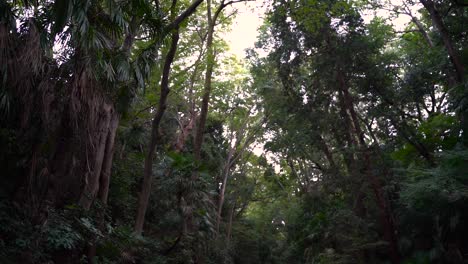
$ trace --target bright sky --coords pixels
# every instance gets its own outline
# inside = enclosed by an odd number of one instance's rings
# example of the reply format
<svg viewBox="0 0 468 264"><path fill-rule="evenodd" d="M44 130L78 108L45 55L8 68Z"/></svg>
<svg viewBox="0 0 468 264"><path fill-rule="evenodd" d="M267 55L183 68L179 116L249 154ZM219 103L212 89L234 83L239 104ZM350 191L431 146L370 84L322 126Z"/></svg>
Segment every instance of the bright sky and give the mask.
<svg viewBox="0 0 468 264"><path fill-rule="evenodd" d="M263 1L258 0L254 2L242 3L237 3L227 9L227 13L230 13L237 9L238 13L233 22L231 31L226 32L225 39L230 45L230 52L234 54L239 58L245 58L245 49L254 47L258 34L257 30L262 25L264 14L266 9L263 5Z"/></svg>
<svg viewBox="0 0 468 264"><path fill-rule="evenodd" d="M258 0L246 3L237 3L227 8L227 13L231 13L235 9L239 11L233 22L231 31L226 32L224 38L230 45L230 52L234 54L239 58L245 58L245 49L249 48L253 48L258 35L257 29L261 26L266 8L265 0ZM396 30L403 30L406 25L410 21L410 17L405 15L401 15L393 20L392 23ZM365 22L369 22L374 15L371 11L363 15ZM388 11L380 10L375 14L382 17L389 17ZM417 5L411 8L412 12L417 16L417 10L420 6ZM393 0L392 4L401 4L401 0Z"/></svg>

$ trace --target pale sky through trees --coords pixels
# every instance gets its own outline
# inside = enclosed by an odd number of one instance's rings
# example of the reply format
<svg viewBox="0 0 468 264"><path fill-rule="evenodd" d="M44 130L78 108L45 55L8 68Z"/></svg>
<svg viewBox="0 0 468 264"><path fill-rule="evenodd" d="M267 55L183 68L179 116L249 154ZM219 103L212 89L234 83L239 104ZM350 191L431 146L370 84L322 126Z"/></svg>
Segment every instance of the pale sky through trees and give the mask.
<svg viewBox="0 0 468 264"><path fill-rule="evenodd" d="M258 29L261 25L268 5L266 1L254 1L256 2L241 3L237 3L228 8L228 13L232 12L234 9L238 9L238 13L234 20L230 31L225 32L225 40L230 44L230 52L234 54L239 58L243 58L245 55L245 49L254 47L258 34ZM406 15L400 15L392 20L395 30L399 31L403 30L410 21L410 17ZM383 17L390 17L390 12L386 10L379 10L374 14L370 12L363 14L363 18L367 24L375 15ZM414 14L420 16L417 12L421 5L417 4L411 7L411 9ZM401 2L400 0L396 1L392 1L393 4L397 4Z"/></svg>
<svg viewBox="0 0 468 264"><path fill-rule="evenodd" d="M230 51L238 57L242 59L245 55L245 49L253 47L258 35L258 29L262 24L263 19L266 7L261 1L256 1L256 2L244 4L245 3L238 3L229 8L228 13L232 12L235 8L239 11L235 18L231 27L231 31L225 32L225 40L230 44Z"/></svg>
<svg viewBox="0 0 468 264"><path fill-rule="evenodd" d="M266 10L268 5L268 1L254 1L256 2L240 3L235 4L232 6L228 7L228 13L232 13L235 9L238 12L231 27L231 30L224 33L224 37L230 47L230 53L234 54L240 59L245 58L245 50L249 48L253 48L259 34L258 29L262 25ZM395 30L400 31L404 29L411 20L409 16L405 15L399 15L391 20ZM362 14L366 23L370 22L374 16L386 17L387 18L391 16L390 12L386 10L378 10L374 13L370 12ZM263 144L255 144L253 150L256 155L261 155L264 151ZM270 154L265 154L270 163L274 164L275 170L279 172L279 165L274 162L274 157ZM419 15L416 10L420 8L419 4L410 8L412 12ZM261 54L264 53L260 50L256 50ZM400 0L392 2L401 2Z"/></svg>

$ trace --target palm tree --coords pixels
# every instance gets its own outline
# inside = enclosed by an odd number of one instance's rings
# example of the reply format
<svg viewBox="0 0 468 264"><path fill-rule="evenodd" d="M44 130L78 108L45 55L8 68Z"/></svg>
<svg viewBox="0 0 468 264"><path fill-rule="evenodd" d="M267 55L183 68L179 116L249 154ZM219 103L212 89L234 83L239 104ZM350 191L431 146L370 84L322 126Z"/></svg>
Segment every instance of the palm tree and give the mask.
<svg viewBox="0 0 468 264"><path fill-rule="evenodd" d="M76 0L70 1L2 1L0 5L0 72L2 79L0 90L0 111L2 115L1 125L18 132L18 141L25 145L23 163L16 169L20 178L14 188L20 200L24 201L33 217L40 215L46 204L60 206L71 203L78 203L85 209L89 209L97 198L105 204L107 199L115 136L120 116L137 88L143 86L151 68L157 60L158 45L164 37L164 15L153 1L125 1ZM144 36L149 40L145 49L132 50L135 36Z"/></svg>

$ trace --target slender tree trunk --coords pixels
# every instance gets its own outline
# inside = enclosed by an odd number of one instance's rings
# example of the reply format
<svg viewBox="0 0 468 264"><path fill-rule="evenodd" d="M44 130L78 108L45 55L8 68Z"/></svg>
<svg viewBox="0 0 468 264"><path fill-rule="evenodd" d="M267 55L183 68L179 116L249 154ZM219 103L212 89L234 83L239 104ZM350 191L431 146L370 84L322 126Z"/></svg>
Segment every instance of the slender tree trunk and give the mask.
<svg viewBox="0 0 468 264"><path fill-rule="evenodd" d="M433 48L434 46L434 45L431 38L430 37L427 32L424 28L420 21L415 17L411 15L412 20L415 24L417 27L419 31L422 35L423 37L426 41L430 48Z"/></svg>
<svg viewBox="0 0 468 264"><path fill-rule="evenodd" d="M454 46L449 33L443 22L442 18L440 14L437 9L433 0L419 0L430 14L432 22L439 32L442 38L445 47L449 55L454 67L456 71L456 83L463 86L465 79L465 70L464 65L455 47ZM465 104L460 107L461 111L460 110L459 117L460 121L463 132L461 140L462 144L466 147L468 147L468 104Z"/></svg>
<svg viewBox="0 0 468 264"><path fill-rule="evenodd" d="M222 11L226 6L223 0L212 16L211 0L207 0L207 21L208 26L206 46L207 50L207 59L205 77L203 94L199 120L196 126L194 141L193 151L195 164L200 164L201 160L201 150L203 142L204 132L207 119L212 85L212 77L215 64L215 54L213 45L215 25L216 26L217 19ZM187 227L187 233L194 233L197 227L195 225L193 211L194 213L195 202L191 198L187 203L191 209L184 221ZM192 245L192 253L193 251L192 259L193 263L197 264L202 262L201 253L196 245ZM192 173L191 177L191 181L197 181L199 176L197 167Z"/></svg>
<svg viewBox="0 0 468 264"><path fill-rule="evenodd" d="M217 211L216 232L216 238L218 235L222 216L221 216L224 203L226 187L227 186L227 182L230 172L232 159L234 154L235 149L234 147L230 147L228 154L228 156L224 167L223 174L223 179L219 195L218 206Z"/></svg>
<svg viewBox="0 0 468 264"><path fill-rule="evenodd" d="M433 24L437 29L442 38L445 47L449 55L456 72L456 84L463 85L465 78L465 70L464 65L451 39L450 34L444 24L441 16L437 9L433 0L420 0L420 1L429 13ZM460 107L461 111L460 110L459 117L460 121L463 132L462 136L461 141L466 148L468 145L468 106L466 103Z"/></svg>
<svg viewBox="0 0 468 264"><path fill-rule="evenodd" d="M207 64L206 68L204 86L201 109L198 123L196 127L195 137L194 142L194 148L193 152L195 161L200 163L201 157L201 149L203 142L203 136L208 113L209 104L211 91L212 87L212 76L215 60L214 50L213 45L214 29L216 21L211 14L211 0L207 0L207 16L208 24L207 41L206 45L207 49ZM198 178L198 173L194 173L192 178Z"/></svg>
<svg viewBox="0 0 468 264"><path fill-rule="evenodd" d="M214 17L212 14L211 0L207 0L207 14L208 28L206 44L207 53L207 59L205 75L203 95L202 98L202 102L199 119L196 127L194 141L193 151L195 164L199 164L201 161L201 148L202 148L204 132L207 118L211 91L212 87L212 77L215 61L214 47L213 46L214 30L217 18L222 10L222 5L216 10ZM184 220L187 226L188 232L192 233L195 229L193 221L193 213L194 201L187 201L192 210L186 217ZM200 175L196 168L192 173L191 178L192 181L196 181Z"/></svg>
<svg viewBox="0 0 468 264"><path fill-rule="evenodd" d="M154 119L153 117L151 135L148 152L145 158L143 181L139 195L137 212L134 229L135 233L139 235L142 233L143 229L144 221L151 191L152 174L153 160L155 156L156 148L159 142L160 136L159 131L159 127L167 106L167 98L170 91L169 86L169 77L171 69L171 66L176 54L179 37L179 32L177 27L172 34L171 44L164 64L161 82L161 90L158 107Z"/></svg>
<svg viewBox="0 0 468 264"><path fill-rule="evenodd" d="M245 120L239 129L235 132L235 140L234 137L234 133L231 134L231 139L229 143L229 147L228 154L223 170L223 179L221 187L219 194L218 206L217 211L216 236L217 237L219 233L219 227L221 222L222 216L222 211L224 203L226 187L227 187L227 182L232 168L235 163L240 157L244 152L247 147L254 136L254 134L251 134L246 137L245 141L242 146L240 146L245 137L244 132L247 126L247 120ZM239 149L239 153L235 156L236 149ZM246 116L247 119L250 114L250 110Z"/></svg>
<svg viewBox="0 0 468 264"><path fill-rule="evenodd" d="M422 24L417 17L414 16L410 8L404 3L406 13L405 11L405 13L411 17L411 19L418 29L418 30L426 41L429 46L429 47L433 48L434 46L434 45L430 37Z"/></svg>
<svg viewBox="0 0 468 264"><path fill-rule="evenodd" d="M229 219L226 238L226 243L228 247L229 247L231 239L232 227L234 215L235 207L236 207L236 203L235 202L231 208L229 215Z"/></svg>
<svg viewBox="0 0 468 264"><path fill-rule="evenodd" d="M212 88L212 79L213 71L215 64L215 51L213 46L215 27L219 16L223 10L227 5L223 0L213 15L212 13L211 0L207 0L207 17L208 27L206 44L207 56L207 61L206 66L204 86L201 109L200 114L199 121L196 127L196 130L194 142L194 148L193 152L195 161L198 162L201 160L201 149L203 142L203 136L208 113L209 104L210 100L210 96ZM198 177L198 173L194 173L192 178L195 179ZM233 3L232 1L227 4Z"/></svg>
<svg viewBox="0 0 468 264"><path fill-rule="evenodd" d="M396 230L387 200L384 195L384 192L379 179L372 171L371 166L372 162L370 156L370 151L365 142L364 134L360 126L356 113L354 109L353 100L350 94L343 74L339 71L338 75L339 81L347 109L349 111L357 138L360 145L359 149L363 151L364 165L363 171L371 185L371 187L375 195L377 204L380 210L380 219L383 229L385 239L389 242L390 257L393 264L399 264L401 261L398 246L398 241L396 235Z"/></svg>
<svg viewBox="0 0 468 264"><path fill-rule="evenodd" d="M431 0L420 0L420 1L429 13L431 18L432 22L439 32L442 38L445 47L449 55L454 67L456 71L456 76L458 83L462 83L464 79L464 66L453 44L449 33L442 20L442 18L435 6L435 3Z"/></svg>
<svg viewBox="0 0 468 264"><path fill-rule="evenodd" d="M335 171L337 167L333 157L333 155L330 150L330 149L321 135L318 136L320 147L320 148L324 154L327 159L328 162L331 170L334 171Z"/></svg>
<svg viewBox="0 0 468 264"><path fill-rule="evenodd" d="M171 41L171 45L165 60L161 82L161 91L158 108L157 109L156 114L152 122L152 129L149 147L147 155L145 159L143 181L138 199L138 206L134 229L136 234L141 234L143 229L144 220L150 196L152 176L152 166L155 153L155 149L158 143L160 137L159 132L159 127L167 106L167 98L170 91L169 88L169 77L171 69L171 65L175 57L179 36L179 27L182 22L194 13L203 0L195 0L186 10L176 17L175 13L176 9L177 0L173 0L171 7L171 16L173 19L171 23L167 26L166 30L172 31Z"/></svg>
<svg viewBox="0 0 468 264"><path fill-rule="evenodd" d="M357 179L355 178L359 173L357 166L356 158L354 154L350 153L352 148L357 148L358 144L352 132L351 125L352 122L348 113L346 103L342 89L338 90L340 109L340 113L344 121L345 133L345 138L347 142L348 149L344 149L344 159L348 172L356 182L357 189L356 198L353 205L353 208L357 216L364 218L367 214L367 210L364 204L364 202L366 195L362 189L364 182L361 178ZM341 141L338 136L336 136L337 140ZM357 150L353 150L353 152L357 152Z"/></svg>
<svg viewBox="0 0 468 264"><path fill-rule="evenodd" d="M194 70L190 78L190 86L189 95L190 103L189 118L185 124L181 124L180 131L177 137L176 141L174 145L175 151L180 152L184 149L187 140L191 132L194 127L196 121L196 117L194 97L194 87L195 81L198 71L199 66L198 64L200 60L202 55L202 51L200 51L200 55L195 63L196 63Z"/></svg>

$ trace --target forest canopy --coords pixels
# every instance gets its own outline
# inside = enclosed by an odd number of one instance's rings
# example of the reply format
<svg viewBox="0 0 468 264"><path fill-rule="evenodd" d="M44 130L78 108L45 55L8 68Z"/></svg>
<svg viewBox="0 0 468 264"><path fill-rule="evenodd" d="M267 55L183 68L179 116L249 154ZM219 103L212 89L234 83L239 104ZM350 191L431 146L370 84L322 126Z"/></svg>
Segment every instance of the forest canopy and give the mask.
<svg viewBox="0 0 468 264"><path fill-rule="evenodd" d="M468 4L462 0L170 0L0 0L0 262L7 264L143 263L174 264L291 264L362 263L383 264L468 263L468 50ZM265 9L256 43L240 57L229 51L230 43L224 39L233 28L240 8Z"/></svg>

